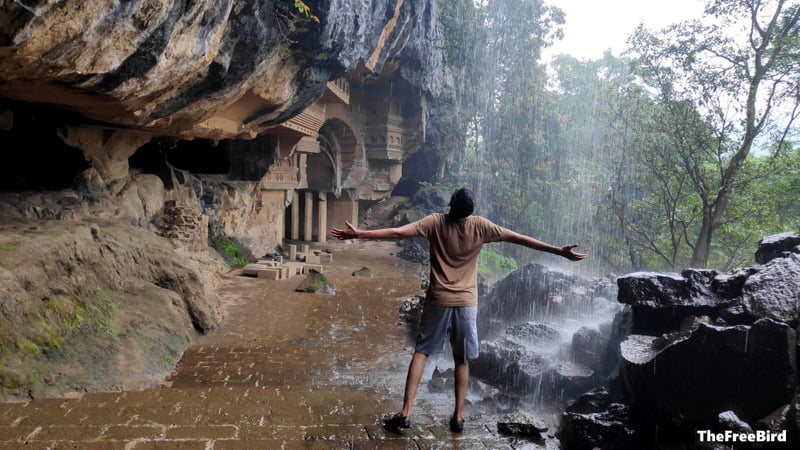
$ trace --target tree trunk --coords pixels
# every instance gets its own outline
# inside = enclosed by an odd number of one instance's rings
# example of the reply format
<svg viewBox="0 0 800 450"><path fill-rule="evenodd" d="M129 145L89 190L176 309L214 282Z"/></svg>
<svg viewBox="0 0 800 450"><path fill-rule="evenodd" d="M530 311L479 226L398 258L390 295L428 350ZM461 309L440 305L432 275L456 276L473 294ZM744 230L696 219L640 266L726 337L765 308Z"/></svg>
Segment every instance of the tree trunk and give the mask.
<svg viewBox="0 0 800 450"><path fill-rule="evenodd" d="M704 211L701 226L696 239L690 263L690 268L705 269L707 266L710 253L710 247L713 233L716 227L714 225L713 214L709 211Z"/></svg>

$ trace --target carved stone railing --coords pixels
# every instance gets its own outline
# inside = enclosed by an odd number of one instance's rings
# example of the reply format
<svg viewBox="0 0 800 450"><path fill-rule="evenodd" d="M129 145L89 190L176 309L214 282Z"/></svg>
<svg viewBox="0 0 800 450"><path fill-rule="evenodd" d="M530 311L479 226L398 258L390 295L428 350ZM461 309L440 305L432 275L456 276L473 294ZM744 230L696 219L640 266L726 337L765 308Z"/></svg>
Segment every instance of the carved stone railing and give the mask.
<svg viewBox="0 0 800 450"><path fill-rule="evenodd" d="M349 104L350 98L350 88L349 81L343 77L327 83L326 90L321 99L323 103L340 103Z"/></svg>
<svg viewBox="0 0 800 450"><path fill-rule="evenodd" d="M260 180L260 188L264 190L284 190L293 189L298 186L298 168L294 166L291 158L284 158L275 161L265 176Z"/></svg>

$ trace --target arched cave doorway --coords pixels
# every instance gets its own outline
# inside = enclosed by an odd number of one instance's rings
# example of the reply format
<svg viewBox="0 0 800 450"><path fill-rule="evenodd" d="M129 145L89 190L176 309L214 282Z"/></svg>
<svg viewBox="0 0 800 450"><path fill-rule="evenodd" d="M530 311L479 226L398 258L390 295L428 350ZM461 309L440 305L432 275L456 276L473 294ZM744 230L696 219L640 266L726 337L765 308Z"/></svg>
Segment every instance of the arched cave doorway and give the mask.
<svg viewBox="0 0 800 450"><path fill-rule="evenodd" d="M357 212L357 204L351 191L358 187L358 183L354 183L351 176L357 161L363 157L356 135L348 124L338 119L330 119L319 129L317 141L319 145L319 151L308 155L306 169L308 187L295 193L292 203L285 213L285 238L324 242L331 224L341 226L345 220L354 221L353 217Z"/></svg>

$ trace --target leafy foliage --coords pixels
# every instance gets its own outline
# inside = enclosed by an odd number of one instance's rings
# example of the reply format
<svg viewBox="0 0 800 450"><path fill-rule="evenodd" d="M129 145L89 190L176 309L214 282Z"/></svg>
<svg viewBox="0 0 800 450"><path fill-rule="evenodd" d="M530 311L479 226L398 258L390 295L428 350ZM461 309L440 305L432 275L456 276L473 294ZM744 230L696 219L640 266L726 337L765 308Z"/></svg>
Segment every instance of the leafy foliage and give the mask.
<svg viewBox="0 0 800 450"><path fill-rule="evenodd" d="M667 136L667 157L676 163L676 169L686 176L687 187L698 200L698 224L688 242L692 249L691 266L705 267L710 257L713 235L725 222L726 213L753 148L766 140L776 142L779 149L794 125L800 104L800 74L797 55L800 26L800 5L782 0L717 0L709 3L704 19L677 24L656 33L639 26L630 42L636 53L636 70L643 83L656 92L655 99L664 108L653 128ZM721 31L739 28L750 31L744 36Z"/></svg>
<svg viewBox="0 0 800 450"><path fill-rule="evenodd" d="M505 276L518 269L516 261L514 259L506 257L490 248L483 248L479 256L478 265L480 273L485 276L489 276L494 274L498 274Z"/></svg>
<svg viewBox="0 0 800 450"><path fill-rule="evenodd" d="M320 22L318 17L312 15L310 7L305 4L302 0L294 0L294 6L300 14L318 23Z"/></svg>
<svg viewBox="0 0 800 450"><path fill-rule="evenodd" d="M234 265L244 266L251 262L253 259L249 252L242 247L236 244L228 238L220 234L214 232L214 230L209 227L209 243L211 248L219 253L227 265L236 264Z"/></svg>

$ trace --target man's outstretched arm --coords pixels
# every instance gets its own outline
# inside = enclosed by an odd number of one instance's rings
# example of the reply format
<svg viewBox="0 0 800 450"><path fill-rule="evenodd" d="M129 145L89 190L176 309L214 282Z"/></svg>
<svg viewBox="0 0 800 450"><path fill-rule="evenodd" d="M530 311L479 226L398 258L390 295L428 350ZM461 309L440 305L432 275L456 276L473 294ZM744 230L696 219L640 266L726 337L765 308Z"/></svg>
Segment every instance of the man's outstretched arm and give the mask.
<svg viewBox="0 0 800 450"><path fill-rule="evenodd" d="M558 247L519 233L507 229L501 236L500 240L528 247L535 250L547 252L561 256L574 261L578 261L584 259L587 255L573 251L579 244L573 244L561 247Z"/></svg>
<svg viewBox="0 0 800 450"><path fill-rule="evenodd" d="M401 227L370 230L363 230L355 228L351 223L345 221L347 228L343 229L331 228L331 234L336 238L340 240L353 239L396 239L417 236L417 231L413 224L407 224Z"/></svg>

